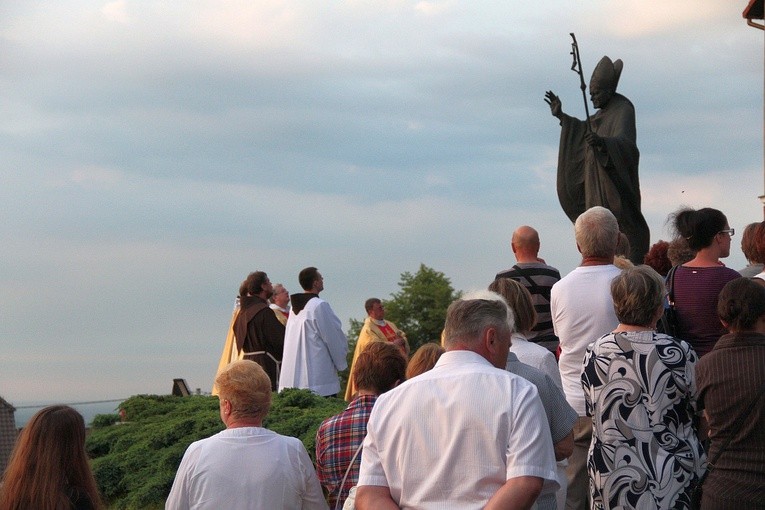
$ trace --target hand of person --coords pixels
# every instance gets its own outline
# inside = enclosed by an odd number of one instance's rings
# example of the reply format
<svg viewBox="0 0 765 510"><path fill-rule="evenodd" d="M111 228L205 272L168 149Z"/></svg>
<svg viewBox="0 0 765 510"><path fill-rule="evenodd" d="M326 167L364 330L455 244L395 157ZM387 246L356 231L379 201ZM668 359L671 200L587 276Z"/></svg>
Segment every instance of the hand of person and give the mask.
<svg viewBox="0 0 765 510"><path fill-rule="evenodd" d="M551 112L554 117L559 118L562 114L562 104L559 98L551 91L547 91L545 94L545 102L550 106Z"/></svg>
<svg viewBox="0 0 765 510"><path fill-rule="evenodd" d="M585 140L587 144L597 149L603 149L605 146L604 138L600 137L600 136L593 132L589 132L585 134Z"/></svg>

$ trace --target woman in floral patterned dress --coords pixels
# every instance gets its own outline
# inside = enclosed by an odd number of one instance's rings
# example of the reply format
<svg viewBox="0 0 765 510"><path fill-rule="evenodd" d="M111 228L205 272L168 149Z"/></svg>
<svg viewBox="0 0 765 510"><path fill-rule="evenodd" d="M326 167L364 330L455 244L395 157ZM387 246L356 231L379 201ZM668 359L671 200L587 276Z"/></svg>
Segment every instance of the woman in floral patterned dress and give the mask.
<svg viewBox="0 0 765 510"><path fill-rule="evenodd" d="M585 393L587 414L593 417L593 432L588 461L592 506L596 509L632 508L643 509L690 509L691 488L703 472L705 456L694 425L697 393L694 376L696 354L687 343L655 332L654 327L663 310L664 285L660 276L647 265L626 270L613 280L611 288L615 311L620 323L614 331L602 337L587 348L581 382Z"/></svg>

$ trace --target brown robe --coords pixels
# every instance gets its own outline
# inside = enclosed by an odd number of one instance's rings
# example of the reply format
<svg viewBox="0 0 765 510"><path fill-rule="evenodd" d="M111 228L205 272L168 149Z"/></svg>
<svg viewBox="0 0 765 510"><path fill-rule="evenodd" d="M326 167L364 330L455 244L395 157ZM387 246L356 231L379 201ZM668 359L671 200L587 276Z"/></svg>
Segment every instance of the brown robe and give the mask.
<svg viewBox="0 0 765 510"><path fill-rule="evenodd" d="M245 355L245 359L250 359L260 364L269 376L272 384L272 390L276 391L278 383L278 364L264 353L268 353L280 363L282 359L285 328L276 317L266 301L257 296L244 296L240 300L241 309L234 324L234 332L237 344L237 348L245 353L261 352L261 354Z"/></svg>

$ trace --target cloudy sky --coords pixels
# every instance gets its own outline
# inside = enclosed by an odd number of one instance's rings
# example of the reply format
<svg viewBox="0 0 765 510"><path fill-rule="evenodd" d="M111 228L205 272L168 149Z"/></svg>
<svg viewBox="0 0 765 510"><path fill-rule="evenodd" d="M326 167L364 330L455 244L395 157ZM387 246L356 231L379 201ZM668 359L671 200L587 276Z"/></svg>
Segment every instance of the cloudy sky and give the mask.
<svg viewBox="0 0 765 510"><path fill-rule="evenodd" d="M578 263L571 227L556 201L555 178L559 127L542 98L548 88L560 95L566 112L582 117L584 108L576 74L570 71L570 31L577 34L586 77L603 54L625 61L619 89L636 104L643 206L653 241L668 238L665 217L680 205L723 209L735 229L762 219L763 167L763 32L747 26L741 15L747 1L691 0L547 0L542 2L369 0L111 1L0 2L0 343L0 395L12 403L120 398L139 393L168 393L175 376L209 392L239 283L252 270L261 269L296 292L298 270L313 264L325 275L325 297L343 320L363 317L363 300L396 292L399 275L424 263L446 274L458 290L480 287L513 262L507 240L516 225L533 224L542 233L542 256L566 273ZM737 268L745 264L737 242L727 264Z"/></svg>

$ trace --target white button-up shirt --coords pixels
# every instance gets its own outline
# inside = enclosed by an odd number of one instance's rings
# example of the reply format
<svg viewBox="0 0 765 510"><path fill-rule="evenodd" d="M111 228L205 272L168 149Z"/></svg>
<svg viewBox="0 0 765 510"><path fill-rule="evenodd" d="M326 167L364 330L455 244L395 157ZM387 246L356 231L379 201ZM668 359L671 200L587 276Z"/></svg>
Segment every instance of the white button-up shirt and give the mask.
<svg viewBox="0 0 765 510"><path fill-rule="evenodd" d="M257 427L242 427L225 430L208 438L192 443L185 452L166 503L165 510L220 510L281 509L324 510L328 508L309 456L300 440Z"/></svg>
<svg viewBox="0 0 765 510"><path fill-rule="evenodd" d="M493 495L508 479L524 476L544 478L543 492L557 489L555 458L546 417L535 387L524 379L492 366L485 358L471 351L450 351L441 356L434 369L408 381L379 397L371 414L363 447L359 485L388 486L392 497L402 509L417 508L423 510L441 508L482 509Z"/></svg>

